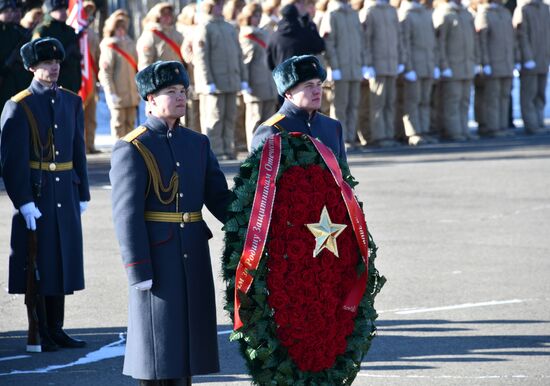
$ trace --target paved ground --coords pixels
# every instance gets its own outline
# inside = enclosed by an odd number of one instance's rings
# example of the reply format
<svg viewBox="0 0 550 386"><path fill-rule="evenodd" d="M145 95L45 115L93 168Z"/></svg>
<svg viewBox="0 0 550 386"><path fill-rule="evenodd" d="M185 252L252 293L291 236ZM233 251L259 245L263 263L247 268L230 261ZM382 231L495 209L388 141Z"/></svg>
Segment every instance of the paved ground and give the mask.
<svg viewBox="0 0 550 386"><path fill-rule="evenodd" d="M378 269L389 279L376 304L379 314L379 332L354 384L365 385L544 385L550 384L550 174L550 135L496 140L486 140L465 144L443 144L417 149L380 150L355 153L350 156L351 170L360 183L357 189L359 197L366 202L367 222L379 247ZM88 348L30 355L24 351L26 320L22 297L6 294L11 205L4 192L0 194L0 385L131 385L136 383L121 375L124 330L126 323L126 282L112 227L108 181L108 154L91 157L92 202L84 217L87 290L68 298L66 327L74 334L89 341ZM222 372L214 376L194 378L194 382L209 385L249 385L250 381L235 345L228 342L229 320L222 310L219 253L222 247L220 225L209 216L209 222L216 235L211 247L218 291L219 340ZM229 180L234 175L237 163L223 163Z"/></svg>

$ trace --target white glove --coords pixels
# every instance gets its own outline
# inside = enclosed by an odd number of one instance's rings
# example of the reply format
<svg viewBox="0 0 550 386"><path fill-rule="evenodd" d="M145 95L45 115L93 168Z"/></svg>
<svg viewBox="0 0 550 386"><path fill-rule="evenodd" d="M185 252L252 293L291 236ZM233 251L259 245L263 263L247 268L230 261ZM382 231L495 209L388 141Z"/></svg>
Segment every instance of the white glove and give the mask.
<svg viewBox="0 0 550 386"><path fill-rule="evenodd" d="M118 95L114 94L106 94L106 100L107 104L112 106L116 105L120 103L121 99Z"/></svg>
<svg viewBox="0 0 550 386"><path fill-rule="evenodd" d="M81 201L79 202L80 208L80 214L84 213L87 209L88 205L88 202L86 201Z"/></svg>
<svg viewBox="0 0 550 386"><path fill-rule="evenodd" d="M482 71L482 66L480 65L474 65L473 70L475 75L477 75L481 73Z"/></svg>
<svg viewBox="0 0 550 386"><path fill-rule="evenodd" d="M397 68L397 72L398 74L402 74L403 73L405 69L405 65L403 64L398 64Z"/></svg>
<svg viewBox="0 0 550 386"><path fill-rule="evenodd" d="M135 288L142 291L149 290L152 288L152 279L150 279L138 283L134 285Z"/></svg>
<svg viewBox="0 0 550 386"><path fill-rule="evenodd" d="M523 66L525 69L530 70L535 68L536 66L536 65L535 61L531 60L525 62Z"/></svg>
<svg viewBox="0 0 550 386"><path fill-rule="evenodd" d="M372 79L376 78L376 73L374 67L367 66L369 67L363 67L363 78L366 79Z"/></svg>
<svg viewBox="0 0 550 386"><path fill-rule="evenodd" d="M515 63L514 67L513 74L514 77L518 77L520 76L521 64L519 63Z"/></svg>
<svg viewBox="0 0 550 386"><path fill-rule="evenodd" d="M492 72L492 69L490 65L484 65L483 68L483 74L487 76L491 76Z"/></svg>
<svg viewBox="0 0 550 386"><path fill-rule="evenodd" d="M334 81L338 81L342 79L342 75L340 70L339 69L335 69L333 70L332 71L332 80Z"/></svg>
<svg viewBox="0 0 550 386"><path fill-rule="evenodd" d="M41 213L36 206L34 202L30 202L23 205L19 208L19 212L21 213L25 220L27 229L32 230L36 230L36 219L40 218L42 214Z"/></svg>
<svg viewBox="0 0 550 386"><path fill-rule="evenodd" d="M247 82L245 81L243 82L241 82L241 91L248 94L252 91L251 90Z"/></svg>
<svg viewBox="0 0 550 386"><path fill-rule="evenodd" d="M435 80L438 80L439 79L441 75L441 71L440 71L439 67L435 67L434 70L433 76Z"/></svg>
<svg viewBox="0 0 550 386"><path fill-rule="evenodd" d="M214 83L210 84L207 84L205 88L207 94L213 94L217 89Z"/></svg>
<svg viewBox="0 0 550 386"><path fill-rule="evenodd" d="M404 74L404 78L408 81L411 82L415 82L417 79L417 75L415 71L414 70L410 70L412 71L409 71Z"/></svg>
<svg viewBox="0 0 550 386"><path fill-rule="evenodd" d="M445 78L449 78L453 77L453 74L452 70L453 69L447 68L441 72L441 77Z"/></svg>

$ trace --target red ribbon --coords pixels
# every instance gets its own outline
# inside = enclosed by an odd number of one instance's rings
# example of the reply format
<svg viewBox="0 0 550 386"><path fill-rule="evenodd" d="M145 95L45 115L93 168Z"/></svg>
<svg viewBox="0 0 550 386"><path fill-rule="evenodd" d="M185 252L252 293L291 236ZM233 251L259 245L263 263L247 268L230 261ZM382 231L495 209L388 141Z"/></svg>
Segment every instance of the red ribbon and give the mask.
<svg viewBox="0 0 550 386"><path fill-rule="evenodd" d="M237 330L243 326L239 313L240 307L240 300L238 296L238 290L246 294L249 290L254 278L248 271L257 269L262 256L265 245L270 224L276 189L276 179L280 163L281 155L281 139L279 135L269 137L263 148L260 163L258 180L256 188L254 200L250 217L243 251L236 272L235 284L234 313L234 330Z"/></svg>
<svg viewBox="0 0 550 386"><path fill-rule="evenodd" d="M114 43L111 43L106 46L112 49L116 52L120 54L123 58L127 60L128 62L137 73L138 69L138 66L136 61L132 55L118 46L118 45Z"/></svg>
<svg viewBox="0 0 550 386"><path fill-rule="evenodd" d="M177 55L181 62L184 63L184 61L181 53L180 46L173 40L161 31L156 29L151 29L152 32L167 43Z"/></svg>
<svg viewBox="0 0 550 386"><path fill-rule="evenodd" d="M366 269L356 281L353 286L344 303L343 308L348 311L355 312L366 289L368 278L368 233L366 224L362 210L354 195L352 188L344 181L342 173L337 160L333 152L319 140L308 135L306 135L312 142L321 156L335 180L340 189L349 214L364 264ZM300 133L289 133L294 136L301 136L306 134Z"/></svg>
<svg viewBox="0 0 550 386"><path fill-rule="evenodd" d="M267 239L276 190L275 184L281 157L281 138L279 133L268 138L263 149L260 163L258 181L243 250L236 272L234 300L235 307L234 312L234 330L237 330L243 326L239 313L241 303L237 291L247 293L254 279L247 270L256 270L260 262ZM368 277L368 236L366 224L363 214L350 186L344 180L338 162L332 151L318 140L308 135L294 132L289 134L295 136L304 136L311 140L333 176L340 189L350 217L354 231L366 269L355 282L343 305L344 310L355 312L366 289Z"/></svg>

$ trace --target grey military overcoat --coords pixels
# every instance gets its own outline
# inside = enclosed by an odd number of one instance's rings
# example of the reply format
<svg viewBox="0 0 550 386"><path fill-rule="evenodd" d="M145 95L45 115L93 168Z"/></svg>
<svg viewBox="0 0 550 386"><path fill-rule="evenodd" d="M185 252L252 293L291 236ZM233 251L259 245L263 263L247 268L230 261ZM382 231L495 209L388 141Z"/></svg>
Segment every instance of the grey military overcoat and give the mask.
<svg viewBox="0 0 550 386"><path fill-rule="evenodd" d="M136 129L117 142L113 150L110 176L112 187L113 217L122 257L129 280L129 304L128 333L123 373L138 379L173 379L219 371L215 296L208 242L212 234L205 222L177 223L144 221L144 211L179 212L199 212L204 204L220 221L224 220L230 195L225 178L212 151L207 137L180 126L169 130L165 122L150 116L145 124L146 130ZM177 173L179 179L176 200L166 205L160 201L149 182L149 173L144 159L133 142L134 138L147 148L157 163L164 186L168 186L173 173ZM153 283L152 290L137 290L134 284L151 279Z"/></svg>

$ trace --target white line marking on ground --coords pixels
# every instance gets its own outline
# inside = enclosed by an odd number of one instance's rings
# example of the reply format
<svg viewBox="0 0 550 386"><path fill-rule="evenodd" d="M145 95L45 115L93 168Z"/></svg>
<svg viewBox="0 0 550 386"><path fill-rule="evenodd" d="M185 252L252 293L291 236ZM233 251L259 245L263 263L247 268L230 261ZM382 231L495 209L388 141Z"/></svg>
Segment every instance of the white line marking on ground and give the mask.
<svg viewBox="0 0 550 386"><path fill-rule="evenodd" d="M395 311L395 313L401 315L419 313L431 312L440 311L460 309L478 307L494 306L499 305L521 303L526 300L516 299L510 299L512 300L496 301L490 301L475 303L469 303L454 305L428 308L412 309L407 310Z"/></svg>
<svg viewBox="0 0 550 386"><path fill-rule="evenodd" d="M372 374L363 372L359 372L358 375L363 377L372 378L385 379L383 378L392 379L396 378L409 379L453 379L463 379L467 380L486 379L525 379L529 378L536 379L546 379L550 378L550 375L542 375L530 376L521 374L513 375L483 375L477 376L443 375L436 375L432 376L428 375L394 375Z"/></svg>
<svg viewBox="0 0 550 386"><path fill-rule="evenodd" d="M119 333L119 340L102 347L98 350L89 353L84 357L80 358L76 361L65 364L48 366L48 367L31 370L14 370L8 373L0 373L0 376L14 375L38 373L45 373L69 367L87 364L124 355L125 345L125 340L124 333Z"/></svg>
<svg viewBox="0 0 550 386"><path fill-rule="evenodd" d="M216 334L221 335L225 335L230 334L234 331L232 330L223 330L225 331L220 331Z"/></svg>
<svg viewBox="0 0 550 386"><path fill-rule="evenodd" d="M5 361L20 359L27 358L31 356L29 355L20 355L16 356L6 357L0 358L0 362Z"/></svg>

